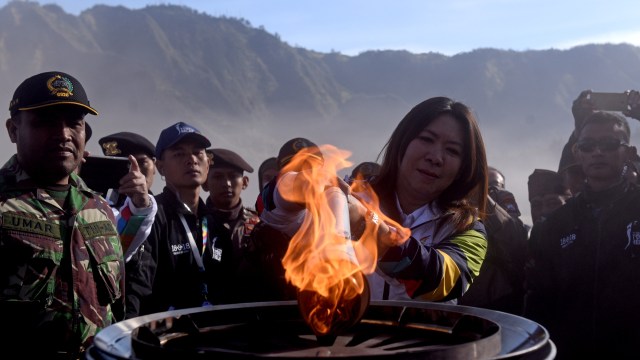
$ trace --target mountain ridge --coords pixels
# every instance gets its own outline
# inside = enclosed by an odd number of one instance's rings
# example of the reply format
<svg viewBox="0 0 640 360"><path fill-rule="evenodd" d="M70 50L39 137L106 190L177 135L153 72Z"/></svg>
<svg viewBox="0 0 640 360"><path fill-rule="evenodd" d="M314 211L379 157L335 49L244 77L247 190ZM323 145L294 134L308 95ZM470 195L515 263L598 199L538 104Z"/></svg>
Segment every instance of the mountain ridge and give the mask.
<svg viewBox="0 0 640 360"><path fill-rule="evenodd" d="M317 143L328 143L352 151L352 162L375 160L395 125L413 105L429 97L442 95L451 97L470 106L479 119L491 165L501 168L507 178L507 187L515 193L523 214L529 214L525 181L534 168L556 169L562 147L573 125L570 105L582 90L617 92L640 87L640 48L626 44L585 45L566 50L539 50L519 51L482 48L450 56L434 52L417 54L399 50L374 50L350 56L335 52L323 53L290 45L278 35L252 26L248 20L213 16L183 6L155 5L135 10L119 6L95 5L76 16L67 13L57 5L43 5L33 2L14 1L0 8L0 94L7 105L16 86L25 78L41 71L56 70L69 72L81 80L100 116L88 118L97 137L121 130L138 131L155 143L161 129L178 121L190 122L211 137L215 147L227 147L243 155L256 169L263 159L275 154L282 143L295 136L305 136ZM257 185L251 186L245 201L251 206L257 192ZM15 147L6 140L1 147L9 155ZM634 142L640 138L634 121L630 120L634 129ZM94 152L99 152L96 143L87 145Z"/></svg>

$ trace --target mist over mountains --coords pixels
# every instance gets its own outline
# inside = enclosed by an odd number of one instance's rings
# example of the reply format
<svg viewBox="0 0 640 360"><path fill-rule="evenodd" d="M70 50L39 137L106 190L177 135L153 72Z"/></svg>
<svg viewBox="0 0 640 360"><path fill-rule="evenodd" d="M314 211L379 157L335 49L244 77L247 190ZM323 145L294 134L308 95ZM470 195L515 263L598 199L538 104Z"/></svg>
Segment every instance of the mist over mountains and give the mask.
<svg viewBox="0 0 640 360"><path fill-rule="evenodd" d="M208 135L214 146L232 149L242 155L256 170L264 158L276 155L281 144L295 136L306 137L319 144L330 144L353 152L350 160L354 163L375 160L394 127L413 105L432 96L448 96L469 105L478 117L482 129L490 164L505 172L507 188L513 191L526 221L528 217L527 178L534 168L557 169L560 152L573 126L571 103L582 90L614 92L640 88L640 48L629 45L586 45L567 50L517 51L493 49L477 49L451 56L434 53L415 54L404 51L371 51L352 56L335 53L323 53L289 45L287 41L243 19L211 16L183 6L159 5L133 11L124 7L95 6L75 17L58 6L19 1L7 3L0 11L0 93L8 118L8 104L17 85L27 77L43 71L58 70L70 73L81 81L100 116L87 118L95 133L87 148L93 153L102 154L96 140L110 133L127 130L140 133L155 143L162 129L178 121L191 123ZM252 173L250 185L243 198L246 205L253 205L257 192L257 173ZM6 160L16 151L5 131L0 146ZM631 119L634 143L640 143L637 121ZM162 188L159 179L153 187L156 192Z"/></svg>

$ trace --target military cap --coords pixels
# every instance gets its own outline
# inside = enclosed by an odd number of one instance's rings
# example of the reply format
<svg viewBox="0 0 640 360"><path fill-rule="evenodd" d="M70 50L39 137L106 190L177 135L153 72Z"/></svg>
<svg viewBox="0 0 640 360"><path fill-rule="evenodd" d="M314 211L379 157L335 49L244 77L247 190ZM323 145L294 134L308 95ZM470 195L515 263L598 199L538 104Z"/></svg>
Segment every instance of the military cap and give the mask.
<svg viewBox="0 0 640 360"><path fill-rule="evenodd" d="M207 153L211 160L211 168L226 167L230 167L234 168L251 173L255 170L241 157L241 156L234 152L227 149L218 148L214 149L206 149Z"/></svg>
<svg viewBox="0 0 640 360"><path fill-rule="evenodd" d="M91 107L84 88L76 78L66 73L55 71L45 72L29 77L20 84L15 91L9 106L9 111L13 117L18 111L33 110L55 105L74 105L83 108L89 113L94 115L98 115L97 111Z"/></svg>
<svg viewBox="0 0 640 360"><path fill-rule="evenodd" d="M570 190L565 186L563 184L562 178L560 174L554 171L545 169L535 169L528 179L528 194L529 200L535 197L550 194L563 194L570 195Z"/></svg>
<svg viewBox="0 0 640 360"><path fill-rule="evenodd" d="M188 137L194 140L205 149L211 146L210 142L199 130L192 126L183 122L179 122L164 129L161 133L156 145L156 158L160 159L163 152L168 148Z"/></svg>
<svg viewBox="0 0 640 360"><path fill-rule="evenodd" d="M132 154L143 153L151 158L155 157L155 146L146 138L138 134L130 132L120 132L105 136L98 140L104 155L106 156L127 157Z"/></svg>
<svg viewBox="0 0 640 360"><path fill-rule="evenodd" d="M277 162L280 170L281 169L290 162L294 155L295 155L302 150L305 149L311 154L317 157L321 160L323 159L322 154L317 145L311 141L305 138L298 137L290 140L283 144L279 151L277 158Z"/></svg>

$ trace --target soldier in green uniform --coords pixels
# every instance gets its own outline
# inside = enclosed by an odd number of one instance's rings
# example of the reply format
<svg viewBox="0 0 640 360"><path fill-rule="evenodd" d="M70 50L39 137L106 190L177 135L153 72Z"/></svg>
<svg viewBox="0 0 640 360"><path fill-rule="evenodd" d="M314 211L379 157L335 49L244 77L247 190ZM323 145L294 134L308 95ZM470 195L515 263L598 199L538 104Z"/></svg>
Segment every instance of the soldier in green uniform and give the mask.
<svg viewBox="0 0 640 360"><path fill-rule="evenodd" d="M16 144L17 152L0 170L0 318L5 329L0 342L3 350L27 358L78 359L99 331L124 317L124 260L113 213L105 200L95 192L91 191L74 171L82 160L86 135L84 118L86 114L97 115L97 111L91 107L85 91L76 78L62 72L46 72L32 76L21 83L15 92L9 108L11 116L5 123L11 142Z"/></svg>

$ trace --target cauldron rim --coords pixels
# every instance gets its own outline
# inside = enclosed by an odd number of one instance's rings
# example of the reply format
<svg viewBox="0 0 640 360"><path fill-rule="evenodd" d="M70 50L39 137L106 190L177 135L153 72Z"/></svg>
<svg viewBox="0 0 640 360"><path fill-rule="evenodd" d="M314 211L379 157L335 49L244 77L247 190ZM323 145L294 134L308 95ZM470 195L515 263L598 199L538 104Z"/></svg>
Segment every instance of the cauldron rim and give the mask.
<svg viewBox="0 0 640 360"><path fill-rule="evenodd" d="M376 307L394 307L424 309L448 312L479 317L500 324L503 348L500 354L493 358L497 359L516 358L545 348L546 358L555 358L555 346L550 339L548 331L541 325L533 321L520 316L488 309L467 306L418 301L371 301L369 306ZM131 340L133 330L151 322L167 318L213 311L235 310L241 308L266 308L276 306L297 306L297 301L275 301L271 302L244 303L221 305L175 310L152 314L122 321L106 328L99 332L95 338L93 347L104 353L119 359L133 359ZM519 343L520 348L514 348L514 343Z"/></svg>

